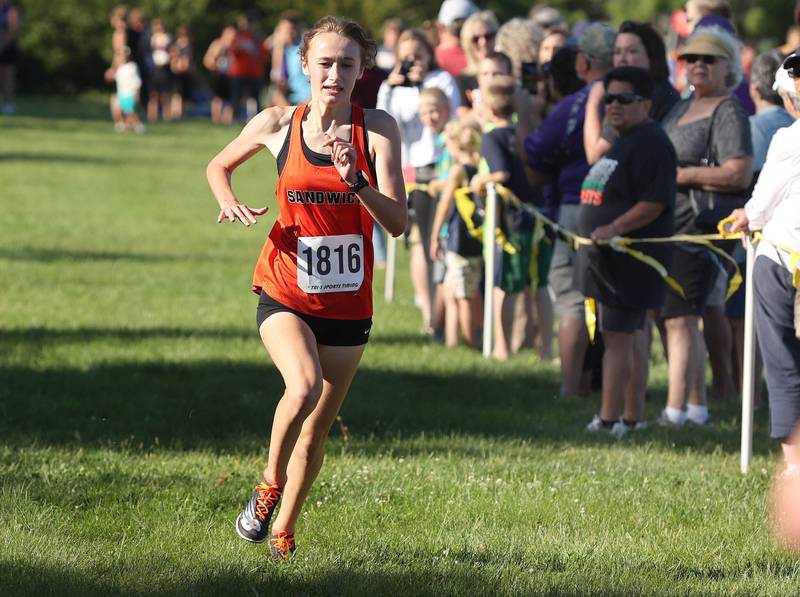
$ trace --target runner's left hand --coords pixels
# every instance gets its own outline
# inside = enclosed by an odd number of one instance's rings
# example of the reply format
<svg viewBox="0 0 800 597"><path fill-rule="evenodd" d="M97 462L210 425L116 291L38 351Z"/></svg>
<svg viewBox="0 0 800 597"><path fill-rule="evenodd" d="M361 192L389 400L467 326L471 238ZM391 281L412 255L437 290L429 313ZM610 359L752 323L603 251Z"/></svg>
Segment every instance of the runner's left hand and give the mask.
<svg viewBox="0 0 800 597"><path fill-rule="evenodd" d="M352 184L356 182L356 155L355 148L353 144L337 137L335 133L336 127L335 121L332 121L330 127L325 133L325 141L323 145L330 148L332 161L342 179L347 183Z"/></svg>

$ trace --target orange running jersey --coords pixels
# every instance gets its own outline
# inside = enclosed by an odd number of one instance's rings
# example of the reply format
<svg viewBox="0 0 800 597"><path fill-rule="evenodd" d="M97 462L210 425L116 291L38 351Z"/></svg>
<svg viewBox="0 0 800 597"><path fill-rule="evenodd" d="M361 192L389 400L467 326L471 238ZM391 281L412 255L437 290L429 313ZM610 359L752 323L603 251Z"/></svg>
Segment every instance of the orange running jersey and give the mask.
<svg viewBox="0 0 800 597"><path fill-rule="evenodd" d="M366 319L372 316L373 218L354 193L350 192L330 160L330 165L316 165L307 158L304 151L309 151L302 138L302 120L308 108L304 105L295 109L288 135L288 150L276 189L279 214L262 250L255 268L252 290L259 295L262 290L275 300L302 313L319 317L350 320ZM356 151L356 169L364 172L374 187L376 183L367 155L363 110L353 105L351 116L351 139Z"/></svg>

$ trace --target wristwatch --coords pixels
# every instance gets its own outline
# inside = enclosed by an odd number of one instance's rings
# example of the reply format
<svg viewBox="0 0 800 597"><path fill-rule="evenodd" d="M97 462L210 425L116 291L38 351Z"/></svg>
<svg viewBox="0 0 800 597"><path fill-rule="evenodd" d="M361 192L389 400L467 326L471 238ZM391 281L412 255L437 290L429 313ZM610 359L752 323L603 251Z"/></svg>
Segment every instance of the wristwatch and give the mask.
<svg viewBox="0 0 800 597"><path fill-rule="evenodd" d="M356 193L365 187L370 186L370 183L368 179L365 175L363 171L358 171L356 175L356 181L352 184L346 181L349 191Z"/></svg>

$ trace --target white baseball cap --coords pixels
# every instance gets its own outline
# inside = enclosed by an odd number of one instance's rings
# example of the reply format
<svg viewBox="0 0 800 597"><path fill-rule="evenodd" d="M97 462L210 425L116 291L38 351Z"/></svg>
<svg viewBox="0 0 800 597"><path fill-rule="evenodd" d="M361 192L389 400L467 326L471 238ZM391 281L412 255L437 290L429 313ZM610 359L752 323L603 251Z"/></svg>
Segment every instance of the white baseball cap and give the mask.
<svg viewBox="0 0 800 597"><path fill-rule="evenodd" d="M446 26L450 26L455 21L459 19L465 19L475 13L479 10L475 4L469 0L445 0L442 4L439 11L437 20Z"/></svg>

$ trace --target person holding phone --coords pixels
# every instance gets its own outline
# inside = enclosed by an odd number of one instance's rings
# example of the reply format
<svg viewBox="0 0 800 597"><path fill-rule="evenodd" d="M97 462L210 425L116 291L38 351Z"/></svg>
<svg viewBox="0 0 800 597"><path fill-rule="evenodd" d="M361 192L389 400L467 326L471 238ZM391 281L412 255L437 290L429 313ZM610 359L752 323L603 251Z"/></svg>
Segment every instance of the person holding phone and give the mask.
<svg viewBox="0 0 800 597"><path fill-rule="evenodd" d="M419 112L421 89L436 87L443 91L449 103L449 114L455 114L460 104L458 89L455 79L447 72L439 69L435 61L433 48L422 30L410 29L400 33L396 48L396 65L379 89L376 108L384 110L395 117L400 130L402 161L406 182L427 183L434 178L434 172L441 148L436 142L436 133L423 125ZM432 334L432 267L428 242L434 215L434 201L427 192L415 191L409 197L411 209L407 237L410 247L410 272L415 294L415 300L421 310L423 334Z"/></svg>

